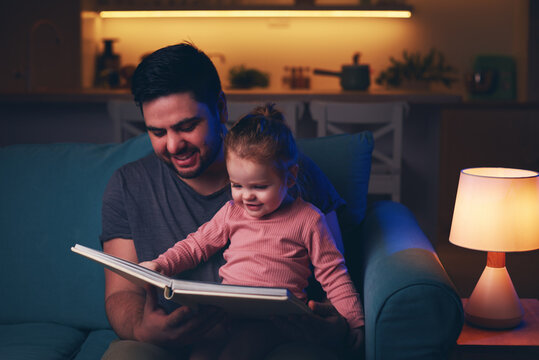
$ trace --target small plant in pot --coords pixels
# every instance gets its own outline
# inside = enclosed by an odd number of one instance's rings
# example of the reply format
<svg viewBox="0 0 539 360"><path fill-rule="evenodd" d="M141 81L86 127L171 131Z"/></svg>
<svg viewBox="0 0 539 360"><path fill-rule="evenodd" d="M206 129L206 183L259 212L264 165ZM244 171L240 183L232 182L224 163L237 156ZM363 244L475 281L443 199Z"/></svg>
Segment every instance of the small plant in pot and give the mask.
<svg viewBox="0 0 539 360"><path fill-rule="evenodd" d="M435 49L431 49L424 57L420 52L410 53L406 50L403 51L403 56L402 60L398 60L390 56L391 65L379 74L375 81L379 85L385 85L389 87L428 88L430 84L439 82L449 88L453 82L457 81L456 73L456 69L450 65L446 63L445 56L439 51Z"/></svg>
<svg viewBox="0 0 539 360"><path fill-rule="evenodd" d="M249 89L254 87L258 87L265 88L269 86L269 74L253 68L248 68L243 65L233 66L229 71L229 79L231 87L237 89Z"/></svg>

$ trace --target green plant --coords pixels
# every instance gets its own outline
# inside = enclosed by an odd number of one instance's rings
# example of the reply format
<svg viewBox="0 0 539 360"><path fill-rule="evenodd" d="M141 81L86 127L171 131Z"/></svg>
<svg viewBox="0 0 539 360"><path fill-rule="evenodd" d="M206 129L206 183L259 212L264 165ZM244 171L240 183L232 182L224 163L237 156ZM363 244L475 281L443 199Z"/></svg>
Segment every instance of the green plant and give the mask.
<svg viewBox="0 0 539 360"><path fill-rule="evenodd" d="M431 49L426 55L422 56L420 52L410 53L404 49L402 60L397 60L393 57L390 57L391 64L386 70L382 71L376 79L376 83L380 85L385 84L392 86L398 87L405 81L424 81L428 83L435 82L442 82L446 87L450 87L453 82L457 81L457 78L455 77L456 69L450 65L446 64L445 56L439 51L435 49Z"/></svg>
<svg viewBox="0 0 539 360"><path fill-rule="evenodd" d="M260 71L256 69L247 68L243 65L233 66L229 71L229 79L231 87L236 88L243 88L241 89L256 87L269 87L269 74Z"/></svg>

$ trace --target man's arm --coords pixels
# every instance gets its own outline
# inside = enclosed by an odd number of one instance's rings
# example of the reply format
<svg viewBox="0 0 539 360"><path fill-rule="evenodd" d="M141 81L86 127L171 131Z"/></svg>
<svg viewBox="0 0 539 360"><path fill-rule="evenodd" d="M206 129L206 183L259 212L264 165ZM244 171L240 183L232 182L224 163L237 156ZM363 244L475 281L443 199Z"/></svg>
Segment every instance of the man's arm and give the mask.
<svg viewBox="0 0 539 360"><path fill-rule="evenodd" d="M123 339L135 339L133 332L136 324L140 321L146 300L145 290L112 271L105 269L105 305L107 316L111 325L119 337ZM103 248L104 252L124 259L138 264L138 258L136 254L135 248L132 240L122 239L118 238L103 242Z"/></svg>
<svg viewBox="0 0 539 360"><path fill-rule="evenodd" d="M155 344L160 346L176 348L193 343L204 333L208 331L223 319L223 313L211 308L204 309L196 314L190 307L183 306L168 314L162 309L158 307L154 288L149 287L145 290L109 270L105 270L105 307L109 322L119 337L123 339L128 339ZM134 262L139 262L132 240L118 238L104 242L103 248L106 253Z"/></svg>

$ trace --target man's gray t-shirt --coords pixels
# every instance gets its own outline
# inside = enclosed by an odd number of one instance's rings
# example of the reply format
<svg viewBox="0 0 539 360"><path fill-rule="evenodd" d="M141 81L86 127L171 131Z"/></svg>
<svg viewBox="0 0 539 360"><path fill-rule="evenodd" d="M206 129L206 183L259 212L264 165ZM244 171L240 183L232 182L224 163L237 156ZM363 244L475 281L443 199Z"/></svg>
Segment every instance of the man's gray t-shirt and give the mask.
<svg viewBox="0 0 539 360"><path fill-rule="evenodd" d="M123 166L114 173L108 184L103 197L102 216L102 233L100 237L102 243L115 238L133 239L139 261L152 260L207 222L225 203L231 199L230 186L226 186L212 195L204 196L197 193L180 179L174 171L153 153L143 158ZM298 181L302 198L318 207L322 212L327 213L337 209L344 201L318 167L310 159L300 155ZM178 278L202 281L219 282L218 269L225 262L220 252L194 269L178 274Z"/></svg>

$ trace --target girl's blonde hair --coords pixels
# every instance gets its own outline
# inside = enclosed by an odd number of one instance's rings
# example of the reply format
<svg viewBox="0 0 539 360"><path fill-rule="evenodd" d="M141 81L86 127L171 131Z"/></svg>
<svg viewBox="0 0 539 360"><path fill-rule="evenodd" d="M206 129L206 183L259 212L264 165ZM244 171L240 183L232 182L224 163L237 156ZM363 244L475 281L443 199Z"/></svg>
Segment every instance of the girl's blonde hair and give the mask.
<svg viewBox="0 0 539 360"><path fill-rule="evenodd" d="M224 144L225 158L228 158L229 154L233 153L241 158L247 159L261 163L267 163L272 162L280 173L283 174L292 166L298 163L298 152L295 140L290 130L286 124L282 112L276 109L274 104L270 103L256 108L251 112L237 121L225 136Z"/></svg>

